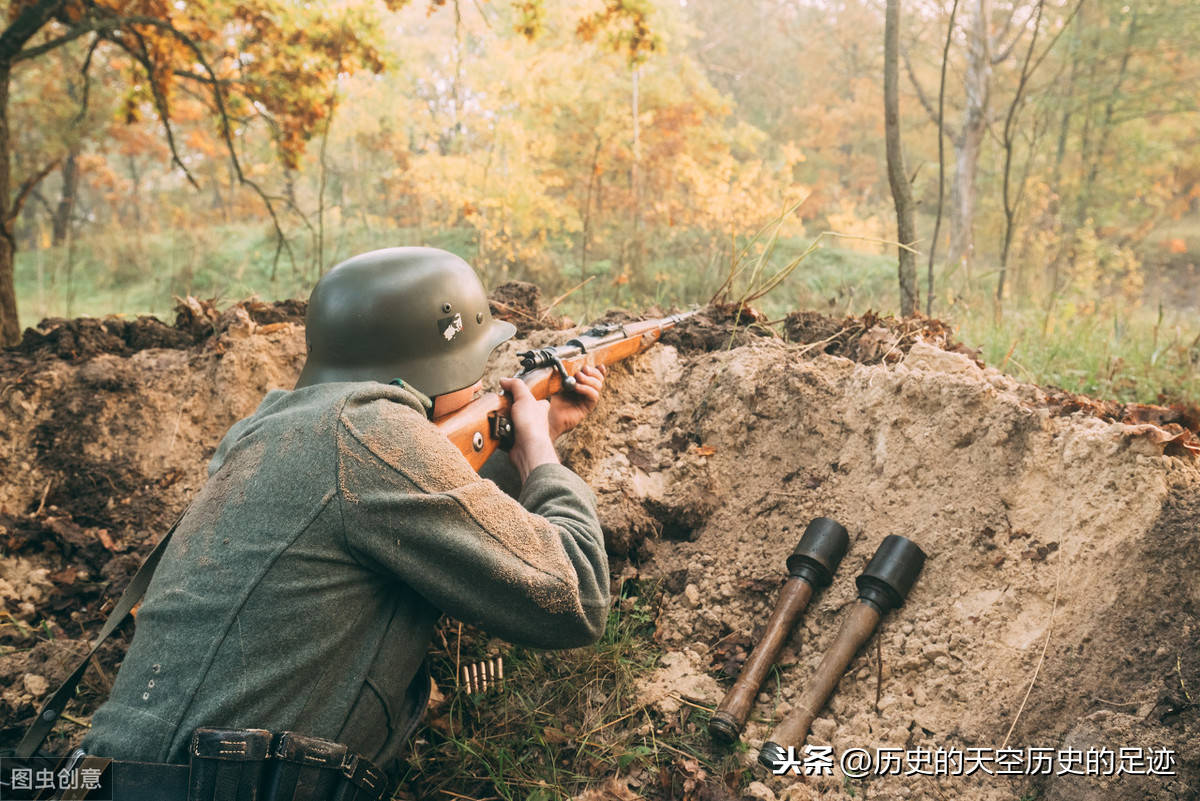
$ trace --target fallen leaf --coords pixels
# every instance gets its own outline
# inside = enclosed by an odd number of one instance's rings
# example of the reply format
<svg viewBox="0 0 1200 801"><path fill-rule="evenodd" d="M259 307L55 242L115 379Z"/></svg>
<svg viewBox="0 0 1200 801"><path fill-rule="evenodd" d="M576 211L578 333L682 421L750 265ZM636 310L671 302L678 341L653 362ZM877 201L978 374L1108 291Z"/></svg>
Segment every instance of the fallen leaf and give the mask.
<svg viewBox="0 0 1200 801"><path fill-rule="evenodd" d="M1169 423L1160 427L1149 423L1135 425L1126 426L1125 436L1132 438L1143 438L1162 448L1164 454L1173 456L1190 455L1200 455L1200 442L1194 434L1177 423Z"/></svg>
<svg viewBox="0 0 1200 801"><path fill-rule="evenodd" d="M697 446L692 449L692 453L696 455L706 457L714 455L716 452L715 448L708 446Z"/></svg>
<svg viewBox="0 0 1200 801"><path fill-rule="evenodd" d="M544 737L547 743L557 745L563 744L571 740L563 731L554 727L545 727L544 732Z"/></svg>
<svg viewBox="0 0 1200 801"><path fill-rule="evenodd" d="M56 584L69 586L73 584L77 576L77 568L73 565L68 565L67 567L59 571L49 574L48 578Z"/></svg>
<svg viewBox="0 0 1200 801"><path fill-rule="evenodd" d="M259 335L269 334L288 329L292 325L287 322L279 322L260 326L255 329L255 333Z"/></svg>
<svg viewBox="0 0 1200 801"><path fill-rule="evenodd" d="M571 801L642 801L644 797L628 788L628 778L624 779L614 776L606 780L603 784L586 789L583 793L572 797Z"/></svg>
<svg viewBox="0 0 1200 801"><path fill-rule="evenodd" d="M446 696L442 692L436 682L431 677L430 682L430 694L427 708L431 712L437 711L446 701Z"/></svg>

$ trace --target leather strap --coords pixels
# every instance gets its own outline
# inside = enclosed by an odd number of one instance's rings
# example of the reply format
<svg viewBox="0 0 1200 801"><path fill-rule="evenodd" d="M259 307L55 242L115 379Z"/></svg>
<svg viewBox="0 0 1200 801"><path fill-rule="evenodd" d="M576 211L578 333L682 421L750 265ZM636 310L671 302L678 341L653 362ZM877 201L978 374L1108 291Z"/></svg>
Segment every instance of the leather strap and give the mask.
<svg viewBox="0 0 1200 801"><path fill-rule="evenodd" d="M16 748L14 754L18 758L29 758L38 750L58 720L68 701L72 698L89 662L104 642L120 624L144 595L171 537L186 513L185 509L143 562L125 590L102 627L92 648L63 683L46 702Z"/></svg>

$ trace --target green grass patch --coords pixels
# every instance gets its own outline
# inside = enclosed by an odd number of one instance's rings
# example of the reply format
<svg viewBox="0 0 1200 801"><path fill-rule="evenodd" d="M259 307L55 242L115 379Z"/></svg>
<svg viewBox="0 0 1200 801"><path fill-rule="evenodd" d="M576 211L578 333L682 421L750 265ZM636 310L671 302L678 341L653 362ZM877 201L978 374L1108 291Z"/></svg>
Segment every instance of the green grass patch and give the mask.
<svg viewBox="0 0 1200 801"><path fill-rule="evenodd" d="M431 670L446 699L416 738L402 785L419 791L419 796L518 799L565 799L611 776L643 776L643 782L664 790L698 768L710 777L741 776L733 756L713 755L705 732L709 711L688 706L679 718L668 720L644 703L637 690L637 679L653 670L662 651L652 638L661 590L657 582L633 581L623 583L601 641L594 646L562 651L547 651L504 645L470 629L459 634L457 624L444 629L445 643L432 653ZM471 695L457 685L458 666L500 654L504 659L505 680L501 688Z"/></svg>
<svg viewBox="0 0 1200 801"><path fill-rule="evenodd" d="M1022 380L1128 402L1200 402L1200 316L1194 306L1162 309L1152 302L1132 302L1107 296L1104 289L1076 288L1049 303L1032 292L1009 299L1001 315L991 298L996 276L977 266L973 278L955 269L938 275L934 314L954 325L962 342L980 349L986 362ZM266 300L307 296L320 272L307 235L292 237L292 251L277 259L273 231L257 223L146 234L127 232L87 238L70 246L17 253L16 281L23 326L47 317L152 314L170 320L175 297L190 294L230 302L254 295ZM637 275L624 274L613 254L594 252L585 265L574 242L547 242L539 264L482 265L486 284L512 279L531 280L542 286L548 301L571 290L554 311L588 322L610 308L684 307L706 302L727 279L733 254L746 246L748 238L732 244L706 232L671 230L647 237L646 265ZM754 303L773 320L794 309L814 309L836 316L874 311L893 314L899 306L894 257L854 251L836 239L825 239L770 293ZM478 244L471 229L448 229L437 232L345 226L329 233L323 263L329 265L366 250L401 244L424 244L449 249L474 263ZM783 268L813 243L813 238L761 238L743 257L753 261L765 250L760 278ZM746 288L747 270L729 293L736 299Z"/></svg>

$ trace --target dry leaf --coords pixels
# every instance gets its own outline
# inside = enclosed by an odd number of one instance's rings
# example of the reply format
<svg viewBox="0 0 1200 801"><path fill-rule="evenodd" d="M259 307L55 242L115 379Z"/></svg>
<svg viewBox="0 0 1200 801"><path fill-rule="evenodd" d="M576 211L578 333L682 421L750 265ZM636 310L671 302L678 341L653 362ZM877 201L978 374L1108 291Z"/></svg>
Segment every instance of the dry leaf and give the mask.
<svg viewBox="0 0 1200 801"><path fill-rule="evenodd" d="M292 325L287 322L279 322L260 326L255 331L256 334L261 335L269 334L288 329Z"/></svg>
<svg viewBox="0 0 1200 801"><path fill-rule="evenodd" d="M547 743L556 745L566 743L570 740L566 733L561 730L554 727L546 727L544 730L544 737Z"/></svg>
<svg viewBox="0 0 1200 801"><path fill-rule="evenodd" d="M573 797L570 801L643 801L643 797L630 789L627 784L628 780L613 776L608 779L601 785L590 787L582 793Z"/></svg>
<svg viewBox="0 0 1200 801"><path fill-rule="evenodd" d="M1162 448L1162 452L1168 455L1178 456L1187 454L1200 455L1200 441L1189 431L1176 423L1170 423L1160 427L1149 423L1127 426L1125 433L1130 438L1143 438Z"/></svg>
<svg viewBox="0 0 1200 801"><path fill-rule="evenodd" d="M692 453L696 455L706 457L714 455L716 452L715 448L708 446L697 446L692 449Z"/></svg>
<svg viewBox="0 0 1200 801"><path fill-rule="evenodd" d="M430 694L427 708L431 713L436 711L445 703L446 698L435 681L431 677L430 682Z"/></svg>

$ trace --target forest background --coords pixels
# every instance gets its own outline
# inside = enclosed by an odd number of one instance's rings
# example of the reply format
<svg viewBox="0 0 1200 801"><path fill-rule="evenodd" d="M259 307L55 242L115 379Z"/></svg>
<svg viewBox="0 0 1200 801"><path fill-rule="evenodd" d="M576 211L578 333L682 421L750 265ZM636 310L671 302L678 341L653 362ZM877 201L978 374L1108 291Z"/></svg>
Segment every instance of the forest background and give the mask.
<svg viewBox="0 0 1200 801"><path fill-rule="evenodd" d="M304 298L324 270L353 254L382 246L425 244L450 249L473 263L489 287L515 278L534 282L581 322L610 308L702 304L742 267L726 298L743 299L775 272L795 266L780 286L756 301L770 319L799 307L839 315L897 311L896 226L884 157L884 3L867 0L655 0L360 2L223 4L209 0L215 22L194 34L202 49L175 56L176 82L145 76L169 63L151 45L143 62L127 44L154 30L130 25L128 38L82 35L12 64L7 103L16 294L23 327L51 316L169 314L177 296ZM1188 0L933 0L907 2L900 20L900 122L915 205L921 309L947 320L993 364L1021 378L1128 400L1198 402L1200 392L1200 7ZM66 27L49 25L28 46L54 42ZM211 88L241 83L222 108ZM34 3L7 3L10 21ZM201 53L213 71L196 80Z"/></svg>

